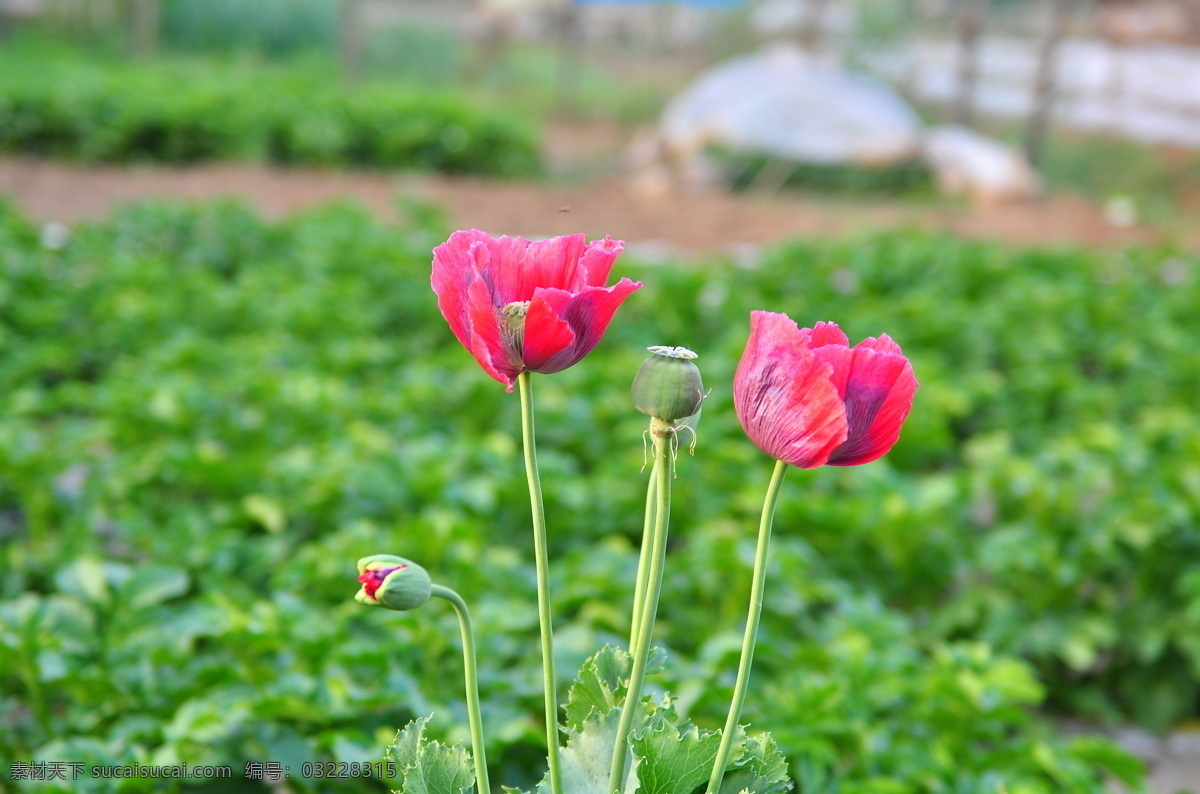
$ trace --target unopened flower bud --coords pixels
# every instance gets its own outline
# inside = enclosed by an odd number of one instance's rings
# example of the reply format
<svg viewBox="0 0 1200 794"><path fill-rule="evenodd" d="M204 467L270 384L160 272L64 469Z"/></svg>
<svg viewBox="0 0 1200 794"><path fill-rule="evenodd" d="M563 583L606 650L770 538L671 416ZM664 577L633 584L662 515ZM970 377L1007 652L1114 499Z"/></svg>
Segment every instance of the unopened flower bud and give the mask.
<svg viewBox="0 0 1200 794"><path fill-rule="evenodd" d="M429 601L433 583L424 568L409 560L393 555L380 554L363 558L358 561L359 581L363 585L354 598L361 603L402 611L414 609Z"/></svg>
<svg viewBox="0 0 1200 794"><path fill-rule="evenodd" d="M642 364L633 382L632 389L633 403L638 410L653 417L673 422L693 416L699 409L704 397L702 378L698 368L692 361L697 357L695 353L683 347L654 346L647 349L653 354Z"/></svg>

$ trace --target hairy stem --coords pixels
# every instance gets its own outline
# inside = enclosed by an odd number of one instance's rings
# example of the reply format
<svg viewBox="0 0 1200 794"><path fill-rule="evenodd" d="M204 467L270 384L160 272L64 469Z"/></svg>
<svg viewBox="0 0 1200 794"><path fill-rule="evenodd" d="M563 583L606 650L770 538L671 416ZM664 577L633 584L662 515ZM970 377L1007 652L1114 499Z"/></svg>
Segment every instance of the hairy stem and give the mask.
<svg viewBox="0 0 1200 794"><path fill-rule="evenodd" d="M463 647L466 697L472 741L472 753L476 772L477 794L490 794L490 785L488 775L478 686L477 665L474 637L470 615L465 602L455 591L443 586L434 584L430 595L445 599L453 605L458 615Z"/></svg>
<svg viewBox="0 0 1200 794"><path fill-rule="evenodd" d="M652 424L656 461L656 501L652 547L638 634L633 651L633 663L627 692L618 728L608 787L609 792L620 791L623 786L628 749L628 738L636 715L639 711L642 692L661 588L668 531L672 480L674 473L674 454L671 443L673 435L654 433L656 419Z"/></svg>
<svg viewBox="0 0 1200 794"><path fill-rule="evenodd" d="M717 794L720 789L743 707L752 663L762 608L765 585L767 559L775 509L788 464L777 461L767 492L762 513L756 551L750 604L732 702L707 790L707 794Z"/></svg>
<svg viewBox="0 0 1200 794"><path fill-rule="evenodd" d="M647 490L643 534L641 543L633 606L629 647L632 652L639 634L645 595L646 581L648 577L655 517L655 505L657 494L657 475L659 463L655 456Z"/></svg>
<svg viewBox="0 0 1200 794"><path fill-rule="evenodd" d="M548 555L542 493L536 458L532 386L530 373L524 372L518 376L522 413L523 443L533 522L539 618L543 669L548 763L551 794L562 794L562 779L559 758L559 740L558 711L553 651L553 641L550 605Z"/></svg>

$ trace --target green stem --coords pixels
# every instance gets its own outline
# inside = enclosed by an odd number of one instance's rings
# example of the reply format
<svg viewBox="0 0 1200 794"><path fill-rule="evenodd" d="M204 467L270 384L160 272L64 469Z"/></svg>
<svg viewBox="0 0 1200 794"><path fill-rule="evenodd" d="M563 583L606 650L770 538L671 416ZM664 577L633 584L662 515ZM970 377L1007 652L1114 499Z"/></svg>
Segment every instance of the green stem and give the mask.
<svg viewBox="0 0 1200 794"><path fill-rule="evenodd" d="M522 414L523 445L533 520L539 618L543 667L548 764L551 794L562 794L562 779L559 761L559 740L558 711L553 651L553 642L550 606L547 542L542 493L536 458L531 376L527 371L518 375Z"/></svg>
<svg viewBox="0 0 1200 794"><path fill-rule="evenodd" d="M660 420L654 419L651 426L655 445L657 497L655 511L652 551L637 638L633 651L633 663L627 692L617 732L608 788L609 792L619 792L623 787L628 747L628 738L635 716L639 712L645 674L661 588L668 532L671 486L674 473L674 461L671 446L672 434L660 435L653 431Z"/></svg>
<svg viewBox="0 0 1200 794"><path fill-rule="evenodd" d="M431 591L432 596L443 598L451 603L458 614L463 647L466 695L478 794L490 794L490 785L488 775L478 687L477 664L473 630L470 615L466 604L456 592L446 587L434 584Z"/></svg>
<svg viewBox="0 0 1200 794"><path fill-rule="evenodd" d="M776 505L788 464L777 460L765 499L760 524L753 575L751 599L733 698L706 794L718 794L725 772L745 698L753 657L762 608L769 545Z"/></svg>
<svg viewBox="0 0 1200 794"><path fill-rule="evenodd" d="M657 473L659 464L656 456L653 463L647 489L644 524L635 589L629 646L631 653L637 640L644 604L646 581L648 577L655 515L655 502L657 491Z"/></svg>

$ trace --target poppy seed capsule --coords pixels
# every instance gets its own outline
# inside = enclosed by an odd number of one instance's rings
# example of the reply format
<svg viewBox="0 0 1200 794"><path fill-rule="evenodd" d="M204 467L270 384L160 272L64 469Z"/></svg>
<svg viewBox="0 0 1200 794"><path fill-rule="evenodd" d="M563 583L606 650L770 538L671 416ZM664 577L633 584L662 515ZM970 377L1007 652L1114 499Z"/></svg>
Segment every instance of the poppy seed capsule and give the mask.
<svg viewBox="0 0 1200 794"><path fill-rule="evenodd" d="M426 603L431 598L432 582L424 568L409 560L392 555L380 554L363 558L358 561L359 581L363 585L355 597L360 603L402 611L414 609Z"/></svg>
<svg viewBox="0 0 1200 794"><path fill-rule="evenodd" d="M632 387L633 405L641 412L650 416L672 422L690 417L697 413L703 399L703 383L699 369L692 361L697 357L694 352L682 347L655 346L648 349L652 354L642 365L634 379Z"/></svg>

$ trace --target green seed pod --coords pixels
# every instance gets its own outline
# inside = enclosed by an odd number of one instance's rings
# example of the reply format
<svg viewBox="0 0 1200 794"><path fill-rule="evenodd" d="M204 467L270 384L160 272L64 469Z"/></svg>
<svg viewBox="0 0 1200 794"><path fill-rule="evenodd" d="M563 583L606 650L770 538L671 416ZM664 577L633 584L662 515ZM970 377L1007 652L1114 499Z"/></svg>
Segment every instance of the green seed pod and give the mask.
<svg viewBox="0 0 1200 794"><path fill-rule="evenodd" d="M642 364L633 382L632 389L633 402L638 411L650 416L672 422L690 417L697 413L704 398L703 383L699 369L692 361L697 357L694 352L682 347L655 346L647 349L653 354Z"/></svg>
<svg viewBox="0 0 1200 794"><path fill-rule="evenodd" d="M431 596L432 582L424 568L409 560L392 555L380 554L363 558L358 561L359 578L363 585L354 598L361 603L402 611L414 609L424 604Z"/></svg>

